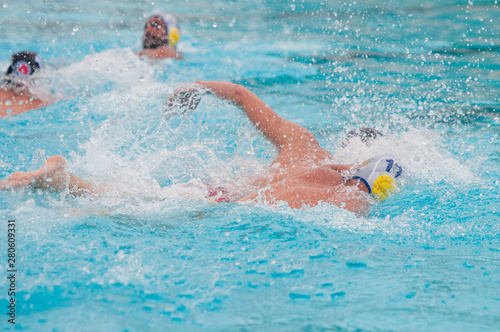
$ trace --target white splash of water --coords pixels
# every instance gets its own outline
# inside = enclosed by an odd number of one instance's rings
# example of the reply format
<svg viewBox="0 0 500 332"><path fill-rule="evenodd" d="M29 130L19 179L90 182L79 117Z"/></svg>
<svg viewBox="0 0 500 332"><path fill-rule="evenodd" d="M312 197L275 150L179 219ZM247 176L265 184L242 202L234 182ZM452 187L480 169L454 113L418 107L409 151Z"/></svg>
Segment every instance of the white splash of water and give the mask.
<svg viewBox="0 0 500 332"><path fill-rule="evenodd" d="M148 84L151 80L154 74L155 70L154 66L146 61L143 61L129 49L114 49L88 55L82 60L78 62L63 63L63 61L59 64L57 59L51 60L49 64L40 74L37 79L38 81L34 92L40 94L47 95L47 90L58 99L64 99L71 98L77 95L83 94L88 96L101 93L108 90L112 87L116 89L126 89L137 85Z"/></svg>
<svg viewBox="0 0 500 332"><path fill-rule="evenodd" d="M338 149L334 155L335 160L341 163L360 163L374 156L381 155L389 155L393 156L403 165L411 179L423 183L430 184L442 181L465 182L477 180L469 165L463 163L455 156L444 148L443 139L439 133L426 129L409 128L407 131L400 133L388 134L375 140L368 146L357 139L351 139L351 143L347 147Z"/></svg>

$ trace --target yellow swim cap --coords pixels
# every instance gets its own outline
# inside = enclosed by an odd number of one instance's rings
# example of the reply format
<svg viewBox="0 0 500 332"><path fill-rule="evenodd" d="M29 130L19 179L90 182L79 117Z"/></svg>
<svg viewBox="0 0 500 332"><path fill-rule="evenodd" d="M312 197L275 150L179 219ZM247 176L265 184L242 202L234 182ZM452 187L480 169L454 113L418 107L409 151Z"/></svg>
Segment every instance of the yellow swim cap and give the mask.
<svg viewBox="0 0 500 332"><path fill-rule="evenodd" d="M375 181L372 188L372 193L381 201L385 199L394 193L397 186L397 181L389 175L385 174L380 176L375 180Z"/></svg>

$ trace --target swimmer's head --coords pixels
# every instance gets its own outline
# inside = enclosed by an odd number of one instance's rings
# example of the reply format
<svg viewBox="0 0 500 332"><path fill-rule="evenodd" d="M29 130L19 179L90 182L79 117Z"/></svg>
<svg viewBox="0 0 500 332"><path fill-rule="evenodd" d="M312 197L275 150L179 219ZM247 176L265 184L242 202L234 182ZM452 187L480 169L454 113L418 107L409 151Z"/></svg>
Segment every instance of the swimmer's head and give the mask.
<svg viewBox="0 0 500 332"><path fill-rule="evenodd" d="M367 187L368 191L380 200L384 200L396 192L396 190L403 175L403 169L392 157L384 156L378 156L369 159L363 163L353 175L353 179L358 179Z"/></svg>
<svg viewBox="0 0 500 332"><path fill-rule="evenodd" d="M10 78L14 78L18 80L23 80L34 74L37 71L44 68L44 64L42 59L39 54L29 51L24 51L13 54L11 59L12 63L4 74Z"/></svg>
<svg viewBox="0 0 500 332"><path fill-rule="evenodd" d="M375 129L367 127L362 127L351 130L348 134L342 143L342 147L345 147L350 144L350 143L353 139L358 138L362 141L361 142L368 146L370 146L374 140L375 140L383 136L383 134Z"/></svg>
<svg viewBox="0 0 500 332"><path fill-rule="evenodd" d="M146 22L144 29L143 40L143 48L156 48L168 45L175 47L180 37L180 33L177 19L172 15L156 14L149 17Z"/></svg>

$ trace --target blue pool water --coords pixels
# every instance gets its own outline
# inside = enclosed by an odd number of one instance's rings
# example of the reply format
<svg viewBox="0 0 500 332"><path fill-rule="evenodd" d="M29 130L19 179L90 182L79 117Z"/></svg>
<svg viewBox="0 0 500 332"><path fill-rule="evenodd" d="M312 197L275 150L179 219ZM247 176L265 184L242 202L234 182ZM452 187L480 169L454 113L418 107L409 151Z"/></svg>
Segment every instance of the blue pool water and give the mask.
<svg viewBox="0 0 500 332"><path fill-rule="evenodd" d="M300 1L254 1L200 0L156 2L128 1L32 1L5 1L0 9L0 68L7 68L11 53L26 49L39 52L48 65L38 94L55 94L62 100L48 107L0 120L0 178L18 170L35 170L47 156L58 154L68 157L71 171L94 182L112 184L113 190L99 199L29 191L0 192L0 242L2 274L0 278L0 323L3 330L66 331L284 330L383 331L490 331L500 329L500 139L500 47L498 1ZM262 172L276 154L237 108L207 95L194 113L163 118L164 100L181 84L202 79L232 81L249 87L279 113L311 130L340 163L360 161L381 153L394 153L412 176L399 194L375 207L369 217L361 217L329 205L296 211L284 206L207 203L205 184L221 184L246 192L248 176ZM183 31L179 47L186 61L151 64L136 58L145 17L157 10L177 14ZM7 219L16 219L17 234L16 325L7 323ZM350 129L370 125L387 134L370 148L355 143L342 149L341 140Z"/></svg>

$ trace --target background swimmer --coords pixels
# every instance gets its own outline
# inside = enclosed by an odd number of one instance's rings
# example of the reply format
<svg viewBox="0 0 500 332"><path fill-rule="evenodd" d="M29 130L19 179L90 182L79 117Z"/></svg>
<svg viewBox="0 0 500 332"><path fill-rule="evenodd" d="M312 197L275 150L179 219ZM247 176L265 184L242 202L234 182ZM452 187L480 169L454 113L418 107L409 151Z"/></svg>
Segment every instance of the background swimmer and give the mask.
<svg viewBox="0 0 500 332"><path fill-rule="evenodd" d="M42 59L39 54L29 51L24 51L13 54L11 59L12 63L8 68L0 84L0 117L18 114L35 109L50 105L53 101L37 99L31 92L30 89L35 83L32 79L34 74L38 72L44 68L44 64Z"/></svg>
<svg viewBox="0 0 500 332"><path fill-rule="evenodd" d="M183 59L182 54L176 50L176 46L180 38L180 33L177 19L172 15L155 14L148 18L144 27L143 42L143 50L137 53L140 56L146 56L151 60L169 58L173 58L178 60Z"/></svg>

